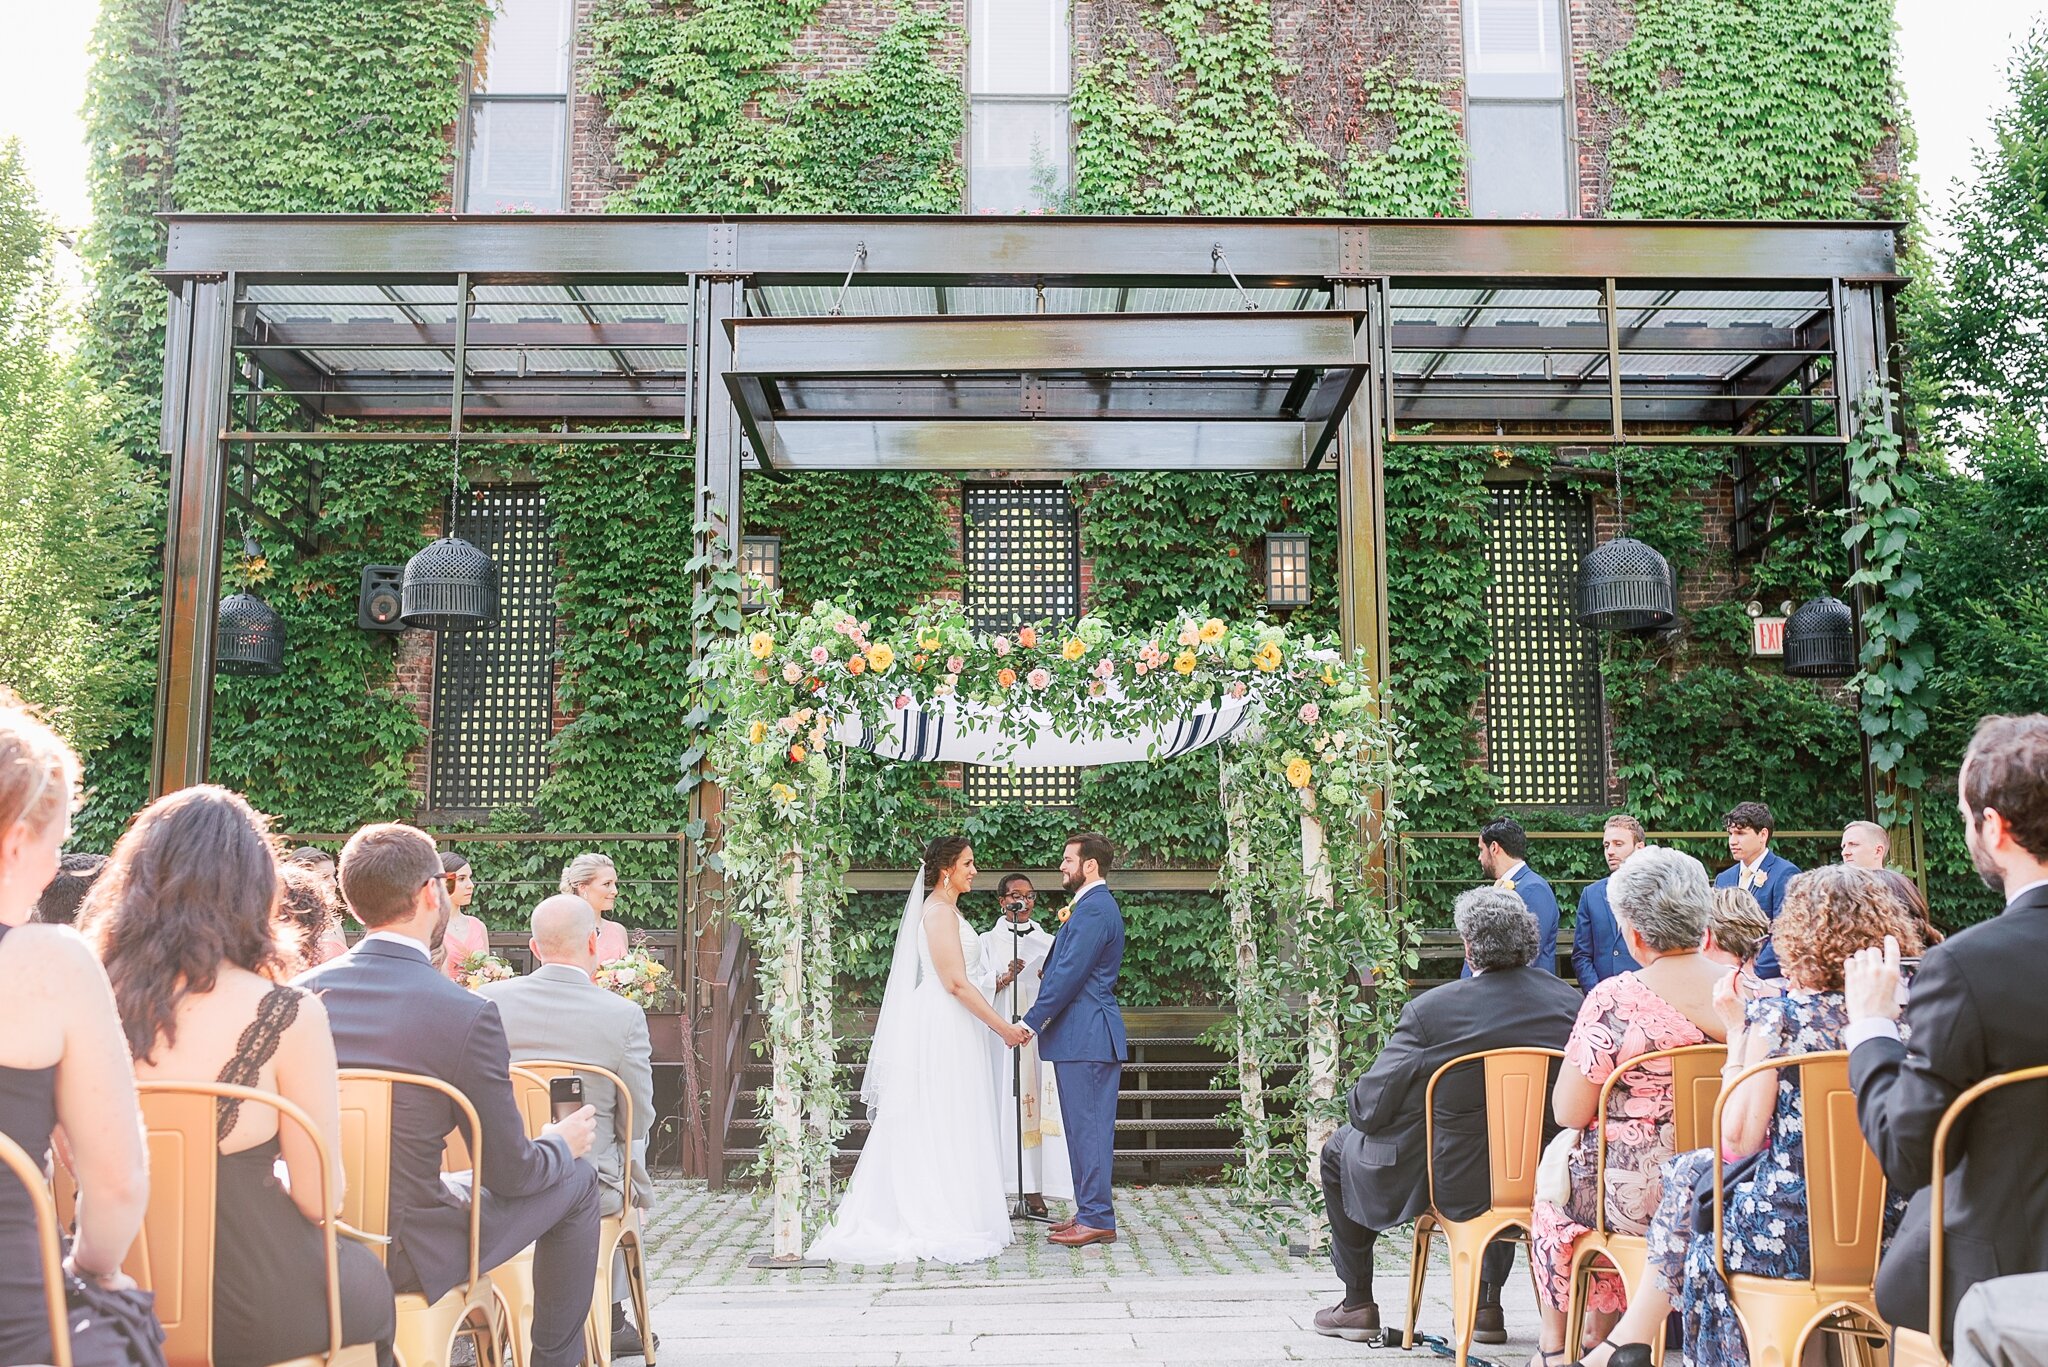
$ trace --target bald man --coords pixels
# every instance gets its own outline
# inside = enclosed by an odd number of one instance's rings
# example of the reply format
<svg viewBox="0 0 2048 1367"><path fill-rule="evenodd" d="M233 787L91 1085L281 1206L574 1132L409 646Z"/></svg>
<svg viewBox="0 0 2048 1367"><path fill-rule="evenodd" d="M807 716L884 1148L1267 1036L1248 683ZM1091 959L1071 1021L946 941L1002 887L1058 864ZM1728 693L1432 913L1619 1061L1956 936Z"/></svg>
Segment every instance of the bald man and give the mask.
<svg viewBox="0 0 2048 1367"><path fill-rule="evenodd" d="M480 992L498 1006L513 1061L546 1059L603 1066L624 1079L632 1097L633 1202L645 1209L651 1202L651 1187L644 1165L646 1137L654 1119L650 1037L644 1010L593 983L598 964L598 913L581 897L565 893L544 899L532 913L530 946L537 966L530 975L485 985ZM585 1100L595 1107L597 1132L589 1157L599 1169L603 1214L616 1215L622 1210L625 1194L615 1120L615 1090L602 1077L586 1076ZM638 1356L642 1350L640 1335L626 1320L623 1298L614 1298L612 1327L614 1356ZM614 1293L623 1293L625 1284L615 1264Z"/></svg>
<svg viewBox="0 0 2048 1367"><path fill-rule="evenodd" d="M1889 851L1889 835L1881 826L1869 821L1853 821L1844 828L1840 843L1841 863L1873 870L1882 870L1885 866Z"/></svg>

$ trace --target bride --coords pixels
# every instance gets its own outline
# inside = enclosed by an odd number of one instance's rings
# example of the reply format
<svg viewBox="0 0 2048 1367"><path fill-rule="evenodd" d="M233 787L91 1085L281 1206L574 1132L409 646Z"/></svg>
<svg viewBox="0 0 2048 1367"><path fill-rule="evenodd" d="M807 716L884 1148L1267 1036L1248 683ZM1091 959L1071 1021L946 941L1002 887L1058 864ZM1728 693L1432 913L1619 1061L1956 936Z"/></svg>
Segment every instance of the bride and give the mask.
<svg viewBox="0 0 2048 1367"><path fill-rule="evenodd" d="M808 1257L874 1265L926 1258L957 1264L989 1259L1013 1239L1002 1173L992 1056L982 1029L991 1030L1012 1048L1029 1038L1028 1029L1005 1021L989 1003L977 932L958 910L958 898L972 887L977 871L968 841L949 835L932 841L925 851L921 877L908 896L861 1094L872 1120L871 1129L833 1223L809 1248Z"/></svg>

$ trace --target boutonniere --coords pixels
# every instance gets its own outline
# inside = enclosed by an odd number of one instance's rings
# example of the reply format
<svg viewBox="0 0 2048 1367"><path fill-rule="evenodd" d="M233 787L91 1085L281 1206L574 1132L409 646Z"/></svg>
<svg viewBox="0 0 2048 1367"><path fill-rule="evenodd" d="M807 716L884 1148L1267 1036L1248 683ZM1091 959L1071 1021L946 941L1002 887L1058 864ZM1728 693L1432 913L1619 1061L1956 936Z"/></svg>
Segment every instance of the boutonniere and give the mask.
<svg viewBox="0 0 2048 1367"><path fill-rule="evenodd" d="M1754 874L1754 879L1755 885L1760 886L1764 884L1767 880L1767 874L1762 868L1758 868Z"/></svg>
<svg viewBox="0 0 2048 1367"><path fill-rule="evenodd" d="M1073 907L1070 902L1068 905L1062 907L1057 914L1057 922L1063 925L1071 918Z"/></svg>

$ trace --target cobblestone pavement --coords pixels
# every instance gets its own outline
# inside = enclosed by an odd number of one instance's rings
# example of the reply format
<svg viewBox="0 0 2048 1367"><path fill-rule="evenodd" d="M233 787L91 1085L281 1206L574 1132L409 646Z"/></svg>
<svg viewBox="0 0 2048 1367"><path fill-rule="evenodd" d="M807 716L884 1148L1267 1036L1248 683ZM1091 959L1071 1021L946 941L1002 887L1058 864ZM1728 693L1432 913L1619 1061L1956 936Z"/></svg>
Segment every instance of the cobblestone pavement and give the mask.
<svg viewBox="0 0 2048 1367"><path fill-rule="evenodd" d="M650 1289L663 1364L735 1364L741 1367L910 1367L922 1364L1114 1363L1204 1367L1303 1360L1425 1364L1437 1358L1323 1338L1310 1327L1314 1310L1337 1299L1338 1285L1326 1259L1292 1258L1249 1226L1225 1189L1197 1186L1119 1188L1116 1197L1121 1236L1116 1244L1071 1251L1046 1244L1043 1230L1019 1225L1019 1239L993 1261L957 1267L932 1263L778 1271L746 1267L749 1257L769 1251L769 1209L748 1190L710 1192L702 1182L661 1181L647 1223ZM1502 1367L1521 1367L1533 1352L1536 1311L1520 1259L1506 1307L1512 1343L1477 1350ZM1377 1277L1380 1300L1397 1328L1405 1289L1407 1240L1399 1236L1383 1241ZM1424 1333L1448 1332L1447 1277L1439 1260L1428 1281L1421 1326Z"/></svg>

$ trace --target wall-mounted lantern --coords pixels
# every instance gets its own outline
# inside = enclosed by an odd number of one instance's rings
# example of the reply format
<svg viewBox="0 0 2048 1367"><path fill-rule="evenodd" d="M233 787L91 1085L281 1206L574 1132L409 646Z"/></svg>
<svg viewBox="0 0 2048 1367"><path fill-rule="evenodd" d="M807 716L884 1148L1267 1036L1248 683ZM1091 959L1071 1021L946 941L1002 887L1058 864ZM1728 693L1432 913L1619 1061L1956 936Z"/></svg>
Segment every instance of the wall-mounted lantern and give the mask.
<svg viewBox="0 0 2048 1367"><path fill-rule="evenodd" d="M1310 569L1311 545L1309 535L1294 533L1272 533L1265 538L1265 577L1267 606L1281 608L1294 608L1310 604L1312 596Z"/></svg>

